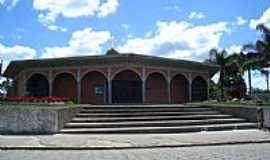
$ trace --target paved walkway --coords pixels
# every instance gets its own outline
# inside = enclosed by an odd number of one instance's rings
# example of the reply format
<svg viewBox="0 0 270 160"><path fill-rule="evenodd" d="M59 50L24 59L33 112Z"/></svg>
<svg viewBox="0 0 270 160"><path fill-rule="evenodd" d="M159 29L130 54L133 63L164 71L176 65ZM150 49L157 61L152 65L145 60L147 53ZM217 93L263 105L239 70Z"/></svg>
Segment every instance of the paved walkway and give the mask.
<svg viewBox="0 0 270 160"><path fill-rule="evenodd" d="M124 149L147 148L172 147L181 147L204 146L234 144L257 143L270 143L270 133L257 130L241 130L239 131L206 132L191 133L181 134L116 134L94 135L60 135L62 134L54 135L32 136L12 136L0 135L0 150L11 149L78 149Z"/></svg>
<svg viewBox="0 0 270 160"><path fill-rule="evenodd" d="M217 146L191 147L169 148L142 149L122 150L72 150L74 151L66 150L4 150L0 151L0 160L57 160L61 159L66 160L124 160L269 160L270 154L270 144L247 144L243 145L235 145Z"/></svg>

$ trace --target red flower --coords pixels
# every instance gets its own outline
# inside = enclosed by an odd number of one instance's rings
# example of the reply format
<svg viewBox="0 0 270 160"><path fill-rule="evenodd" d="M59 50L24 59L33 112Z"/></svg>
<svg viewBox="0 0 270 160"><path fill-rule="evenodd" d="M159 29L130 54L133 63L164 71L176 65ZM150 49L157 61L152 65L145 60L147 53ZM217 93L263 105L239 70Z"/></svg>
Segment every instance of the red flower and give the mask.
<svg viewBox="0 0 270 160"><path fill-rule="evenodd" d="M67 102L69 99L66 97L49 96L43 97L24 96L7 96L5 97L1 96L0 98L0 102L14 102L18 103L22 102L29 103L37 102L42 103L61 102Z"/></svg>

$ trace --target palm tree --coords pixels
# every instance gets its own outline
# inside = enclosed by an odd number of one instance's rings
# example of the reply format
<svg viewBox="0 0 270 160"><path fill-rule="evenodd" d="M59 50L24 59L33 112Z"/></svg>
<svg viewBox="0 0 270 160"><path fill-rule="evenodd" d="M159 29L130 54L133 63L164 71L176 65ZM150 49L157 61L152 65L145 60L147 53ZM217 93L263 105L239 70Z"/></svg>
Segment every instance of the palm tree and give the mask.
<svg viewBox="0 0 270 160"><path fill-rule="evenodd" d="M256 57L258 56L252 52L251 51L250 49L248 53L243 53L248 49L246 48L251 46L244 46L241 51L240 53L235 53L227 57L227 65L236 70L236 74L233 76L236 76L237 79L243 79L243 74L244 76L245 71L248 71L248 77L249 91L249 95L251 95L252 87L252 82L251 84L252 79L251 75L251 71L253 68L258 59ZM244 88L242 88L242 91L245 92ZM245 93L242 93L242 95L245 95Z"/></svg>
<svg viewBox="0 0 270 160"><path fill-rule="evenodd" d="M261 62L257 65L260 67L258 67L262 75L266 76L267 90L269 93L269 77L270 71L268 70L262 69L268 67L269 67L270 53L270 29L263 24L259 24L256 29L262 32L262 39L258 40L257 39L256 45L256 49L260 55L261 59Z"/></svg>
<svg viewBox="0 0 270 160"><path fill-rule="evenodd" d="M263 67L268 67L269 63L268 62L270 59L270 29L265 26L266 25L260 24L257 26L257 30L261 31L262 33L262 38L261 40L257 40L256 44L256 48L257 52L261 54L261 56L264 60L264 62L262 66Z"/></svg>
<svg viewBox="0 0 270 160"><path fill-rule="evenodd" d="M269 79L270 71L266 70L261 70L261 74L265 76L266 80L267 88L267 92L269 92Z"/></svg>
<svg viewBox="0 0 270 160"><path fill-rule="evenodd" d="M226 50L222 50L220 53L217 49L211 49L209 53L210 57L209 59L210 63L213 63L219 65L219 69L220 73L219 80L221 87L221 99L224 99L224 82L225 72L226 62L226 58L225 58L227 54Z"/></svg>
<svg viewBox="0 0 270 160"><path fill-rule="evenodd" d="M246 61L244 66L243 66L248 72L248 81L249 91L249 95L252 95L252 79L251 74L252 70L256 69L260 69L260 65L263 63L264 59L264 57L258 52L257 47L256 45L252 44L247 44L245 45L244 45L241 51L246 53L245 56L245 61Z"/></svg>

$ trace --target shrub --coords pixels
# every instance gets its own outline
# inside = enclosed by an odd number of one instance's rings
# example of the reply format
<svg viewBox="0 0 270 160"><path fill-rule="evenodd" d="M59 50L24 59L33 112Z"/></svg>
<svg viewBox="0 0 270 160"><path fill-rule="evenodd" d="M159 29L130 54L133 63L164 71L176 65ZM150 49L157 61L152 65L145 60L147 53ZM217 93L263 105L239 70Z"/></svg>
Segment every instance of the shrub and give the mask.
<svg viewBox="0 0 270 160"><path fill-rule="evenodd" d="M0 102L6 102L23 103L56 103L63 102L67 102L70 100L66 97L52 96L40 97L24 96L3 96L1 97L0 98Z"/></svg>

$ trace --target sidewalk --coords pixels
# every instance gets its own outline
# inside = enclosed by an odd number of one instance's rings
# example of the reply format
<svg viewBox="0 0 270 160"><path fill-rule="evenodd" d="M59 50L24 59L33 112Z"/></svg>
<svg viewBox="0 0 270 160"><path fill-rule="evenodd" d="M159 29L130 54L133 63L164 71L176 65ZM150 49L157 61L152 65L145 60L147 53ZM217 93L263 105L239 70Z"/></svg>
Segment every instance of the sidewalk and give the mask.
<svg viewBox="0 0 270 160"><path fill-rule="evenodd" d="M190 133L180 134L115 134L93 135L67 135L61 134L53 135L31 136L18 136L0 135L0 150L15 149L32 149L61 150L65 150L94 149L126 149L149 148L172 147L185 147L200 146L223 145L237 144L254 143L270 143L270 133L257 130L239 130L237 131L207 132Z"/></svg>

